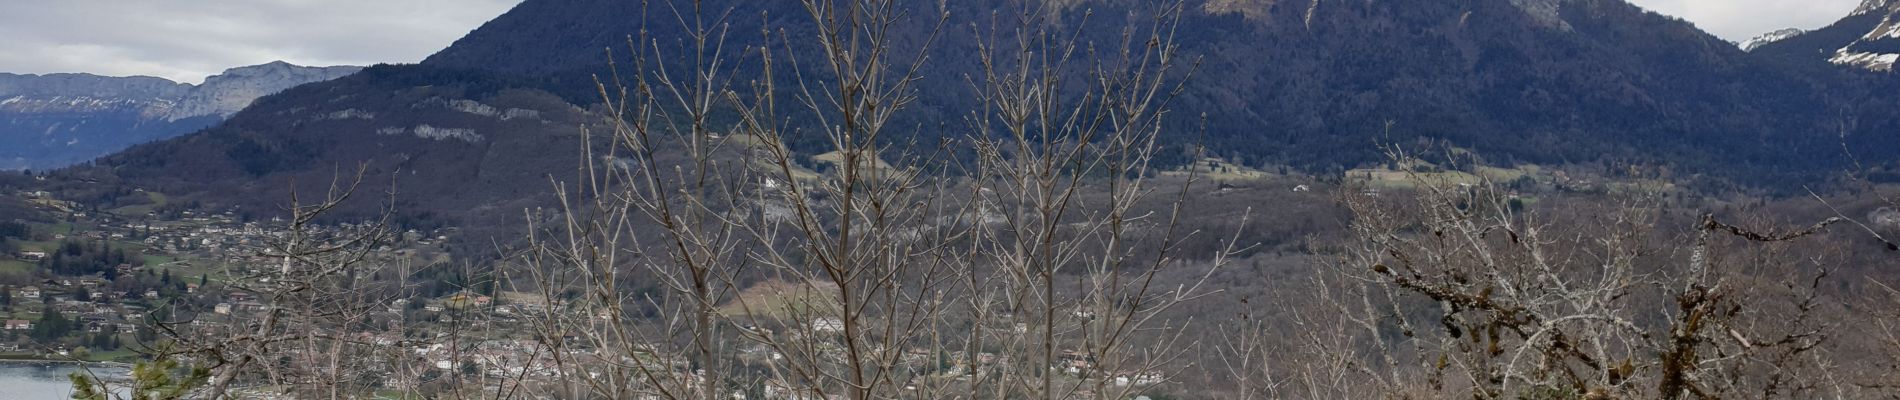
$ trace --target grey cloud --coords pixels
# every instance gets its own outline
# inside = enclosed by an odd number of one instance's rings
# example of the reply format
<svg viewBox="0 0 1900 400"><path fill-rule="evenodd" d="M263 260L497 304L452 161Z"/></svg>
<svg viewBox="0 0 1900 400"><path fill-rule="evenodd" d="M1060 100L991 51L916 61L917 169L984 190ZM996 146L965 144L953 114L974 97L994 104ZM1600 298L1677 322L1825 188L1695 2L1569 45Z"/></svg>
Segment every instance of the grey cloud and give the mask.
<svg viewBox="0 0 1900 400"><path fill-rule="evenodd" d="M8 0L0 17L0 57L0 72L30 73L87 72L105 75L152 75L191 83L230 67L280 60L305 65L371 64L382 62L416 62L505 11L521 0Z"/></svg>

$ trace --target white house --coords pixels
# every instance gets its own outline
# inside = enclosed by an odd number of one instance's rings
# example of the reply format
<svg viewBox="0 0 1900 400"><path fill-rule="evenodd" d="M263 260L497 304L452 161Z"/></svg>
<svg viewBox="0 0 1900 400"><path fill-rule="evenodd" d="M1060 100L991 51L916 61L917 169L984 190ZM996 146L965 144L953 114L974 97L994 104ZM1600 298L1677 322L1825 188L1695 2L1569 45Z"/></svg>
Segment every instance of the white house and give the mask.
<svg viewBox="0 0 1900 400"><path fill-rule="evenodd" d="M809 324L810 331L816 333L834 333L844 331L845 327L844 322L836 318L818 318L811 321Z"/></svg>

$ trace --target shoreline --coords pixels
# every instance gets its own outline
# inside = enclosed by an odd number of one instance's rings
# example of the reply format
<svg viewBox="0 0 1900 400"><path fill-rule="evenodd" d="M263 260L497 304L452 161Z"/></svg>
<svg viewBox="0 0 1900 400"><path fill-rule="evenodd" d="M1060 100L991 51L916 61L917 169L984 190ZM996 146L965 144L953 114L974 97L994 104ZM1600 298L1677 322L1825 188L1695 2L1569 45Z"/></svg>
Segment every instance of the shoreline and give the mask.
<svg viewBox="0 0 1900 400"><path fill-rule="evenodd" d="M100 367L129 369L135 366L134 364L109 361L94 361L47 359L10 358L0 358L0 364L45 364L52 365L56 364L65 365L73 364L82 365L88 367Z"/></svg>

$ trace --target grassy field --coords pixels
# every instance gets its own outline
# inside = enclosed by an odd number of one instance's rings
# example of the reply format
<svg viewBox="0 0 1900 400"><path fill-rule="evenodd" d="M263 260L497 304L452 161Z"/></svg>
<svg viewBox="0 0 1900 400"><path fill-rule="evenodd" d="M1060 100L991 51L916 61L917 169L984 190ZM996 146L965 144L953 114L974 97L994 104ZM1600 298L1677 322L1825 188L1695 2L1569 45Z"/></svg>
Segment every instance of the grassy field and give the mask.
<svg viewBox="0 0 1900 400"><path fill-rule="evenodd" d="M134 362L143 360L141 355L134 351L125 349L106 352L91 352L80 361L95 362ZM40 360L69 361L61 357L47 357L35 352L0 352L0 360Z"/></svg>
<svg viewBox="0 0 1900 400"><path fill-rule="evenodd" d="M12 312L5 314L8 319L18 319L23 320L36 321L41 317L41 313L30 310L29 311L25 305L14 306ZM29 300L23 299L20 301L32 301L36 302L39 300ZM18 305L20 302L16 302Z"/></svg>
<svg viewBox="0 0 1900 400"><path fill-rule="evenodd" d="M19 275L30 274L36 266L32 263L18 260L0 260L0 274Z"/></svg>
<svg viewBox="0 0 1900 400"><path fill-rule="evenodd" d="M146 266L155 266L162 265L178 261L177 257L166 255L140 255Z"/></svg>
<svg viewBox="0 0 1900 400"><path fill-rule="evenodd" d="M132 216L144 215L168 204L169 200L168 196L161 193L147 191L145 194L151 202L147 204L136 205L117 208L107 211L115 214L125 216L127 215Z"/></svg>
<svg viewBox="0 0 1900 400"><path fill-rule="evenodd" d="M1393 188L1412 188L1424 183L1444 185L1467 184L1477 184L1487 179L1496 182L1508 182L1527 177L1531 179L1542 181L1550 179L1541 166L1527 164L1512 168L1481 166L1474 168L1475 173L1451 170L1436 172L1414 172L1384 168L1361 168L1347 171L1345 177L1350 180L1362 180L1376 187Z"/></svg>
<svg viewBox="0 0 1900 400"><path fill-rule="evenodd" d="M24 241L19 243L21 249L25 251L32 251L51 252L57 250L62 242L59 241ZM142 254L141 256L146 265L153 266L179 261L183 258L170 255L156 255ZM148 248L143 243L126 241L112 241L113 246L133 251L142 251Z"/></svg>
<svg viewBox="0 0 1900 400"><path fill-rule="evenodd" d="M1240 181L1265 179L1274 177L1278 174L1272 173L1231 163L1224 160L1213 158L1206 158L1200 161L1187 165L1175 170L1161 172L1162 176L1186 176L1197 173L1200 178L1215 181Z"/></svg>
<svg viewBox="0 0 1900 400"><path fill-rule="evenodd" d="M762 317L787 318L792 313L807 312L813 308L836 308L836 302L831 300L830 296L836 289L828 284L804 285L774 280L755 285L740 292L737 299L719 307L719 312L731 316L750 315Z"/></svg>
<svg viewBox="0 0 1900 400"><path fill-rule="evenodd" d="M54 250L58 249L60 243L56 241L21 241L23 242L18 242L21 250L26 251L50 252Z"/></svg>
<svg viewBox="0 0 1900 400"><path fill-rule="evenodd" d="M790 172L794 179L804 182L809 182L822 180L825 176L793 164ZM760 160L755 162L756 167L763 171L767 171L768 176L775 176L780 170L780 166L768 161Z"/></svg>
<svg viewBox="0 0 1900 400"><path fill-rule="evenodd" d="M73 203L64 201L49 199L32 199L28 202L38 205L55 209L62 213L69 212L75 208Z"/></svg>
<svg viewBox="0 0 1900 400"><path fill-rule="evenodd" d="M109 361L128 362L137 361L142 359L141 355L134 351L127 349L121 349L119 350L102 352L98 351L91 352L82 360L96 362L105 362Z"/></svg>
<svg viewBox="0 0 1900 400"><path fill-rule="evenodd" d="M201 276L208 280L223 281L224 271L211 265L200 265L206 263L195 260L185 260L183 261L154 264L147 264L146 268L156 274L168 270L172 276L178 279L182 279L189 283L198 283Z"/></svg>
<svg viewBox="0 0 1900 400"><path fill-rule="evenodd" d="M765 141L756 136L747 134L737 134L726 137L725 146L737 146L747 148L757 148L765 145ZM824 176L808 169L795 165L791 169L792 178L802 181L811 181L822 180ZM754 162L754 167L765 171L769 171L768 176L779 171L780 166L761 157Z"/></svg>
<svg viewBox="0 0 1900 400"><path fill-rule="evenodd" d="M57 235L71 235L78 229L73 223L67 222L61 222L63 223L54 224L46 226L45 229L49 233Z"/></svg>
<svg viewBox="0 0 1900 400"><path fill-rule="evenodd" d="M860 179L869 179L874 169L880 180L903 179L908 176L912 176L916 171L910 167L900 167L889 163L881 157L858 160L860 165L859 171ZM818 176L829 176L841 179L844 173L845 157L843 152L834 151L811 157L812 161L829 168L826 173ZM901 158L898 162L907 163L918 161L911 158ZM801 180L806 179L799 171L794 171L794 176ZM901 153L898 157L904 157Z"/></svg>

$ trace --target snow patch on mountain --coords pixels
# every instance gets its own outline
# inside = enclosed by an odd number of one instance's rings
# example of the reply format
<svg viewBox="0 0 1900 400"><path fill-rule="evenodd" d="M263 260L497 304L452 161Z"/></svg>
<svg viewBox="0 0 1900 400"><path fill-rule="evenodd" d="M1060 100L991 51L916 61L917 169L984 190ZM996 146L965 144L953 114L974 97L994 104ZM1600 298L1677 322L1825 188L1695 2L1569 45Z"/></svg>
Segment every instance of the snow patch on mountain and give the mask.
<svg viewBox="0 0 1900 400"><path fill-rule="evenodd" d="M1835 64L1859 67L1876 71L1891 71L1896 61L1900 61L1900 54L1893 53L1891 49L1895 48L1895 41L1900 40L1900 19L1895 19L1900 11L1900 3L1892 3L1894 0L1870 0L1861 7L1873 7L1878 11L1885 11L1885 16L1868 32L1835 52L1829 61Z"/></svg>
<svg viewBox="0 0 1900 400"><path fill-rule="evenodd" d="M105 112L124 112L149 116L162 115L169 110L173 103L163 99L144 99L79 96L63 96L37 97L17 95L0 101L0 115L9 114L59 114L66 115Z"/></svg>
<svg viewBox="0 0 1900 400"><path fill-rule="evenodd" d="M1855 66L1876 71L1890 71L1896 61L1900 61L1900 54L1853 52L1844 49L1835 54L1829 61L1835 64L1842 65Z"/></svg>
<svg viewBox="0 0 1900 400"><path fill-rule="evenodd" d="M1742 42L1737 45L1744 51L1752 51L1764 45L1784 40L1807 33L1806 30L1794 28L1787 28L1766 33Z"/></svg>
<svg viewBox="0 0 1900 400"><path fill-rule="evenodd" d="M1860 38L1861 41L1866 42L1876 41L1886 39L1900 37L1900 21L1896 21L1893 14L1889 14L1873 29L1868 33Z"/></svg>
<svg viewBox="0 0 1900 400"><path fill-rule="evenodd" d="M1888 12L1893 10L1897 4L1894 0L1864 0L1862 4L1850 15L1861 15L1879 12Z"/></svg>

